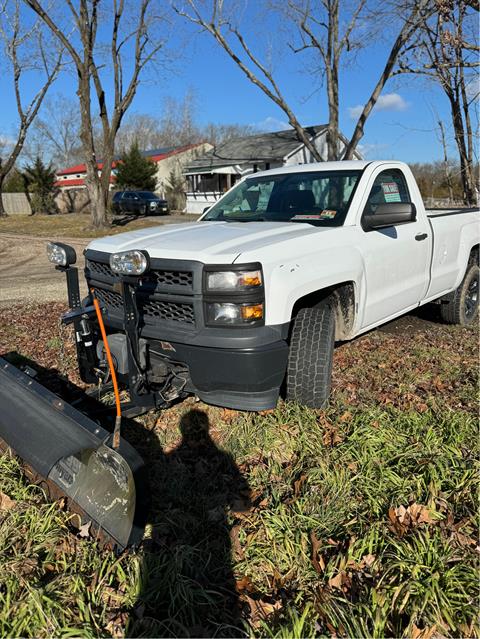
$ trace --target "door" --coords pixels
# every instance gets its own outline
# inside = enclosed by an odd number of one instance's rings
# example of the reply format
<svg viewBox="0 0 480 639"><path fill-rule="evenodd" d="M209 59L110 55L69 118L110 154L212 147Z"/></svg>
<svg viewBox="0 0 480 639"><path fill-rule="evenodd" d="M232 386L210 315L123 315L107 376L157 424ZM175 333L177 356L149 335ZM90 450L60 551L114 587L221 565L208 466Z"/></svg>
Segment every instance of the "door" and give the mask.
<svg viewBox="0 0 480 639"><path fill-rule="evenodd" d="M422 300L428 287L432 241L430 226L423 211L419 211L416 221L376 230L363 231L362 244L365 264L366 286L366 300L362 325L362 329L374 325L389 317L414 307ZM362 214L374 214L378 204L390 202L412 202L404 173L399 169L391 168L380 172L375 179Z"/></svg>
<svg viewBox="0 0 480 639"><path fill-rule="evenodd" d="M121 212L124 213L128 212L130 203L131 203L130 197L130 193L128 192L123 192L121 200L119 204Z"/></svg>

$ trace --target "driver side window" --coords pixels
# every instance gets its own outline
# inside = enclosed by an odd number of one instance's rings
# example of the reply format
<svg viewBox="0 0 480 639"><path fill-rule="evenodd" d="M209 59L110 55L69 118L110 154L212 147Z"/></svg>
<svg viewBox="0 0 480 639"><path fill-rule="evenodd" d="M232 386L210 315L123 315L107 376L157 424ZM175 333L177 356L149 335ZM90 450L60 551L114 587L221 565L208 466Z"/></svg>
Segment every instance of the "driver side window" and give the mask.
<svg viewBox="0 0 480 639"><path fill-rule="evenodd" d="M376 178L368 198L364 213L370 215L374 215L379 204L395 202L401 202L406 203L411 201L405 178L401 170L397 169L388 169L380 173Z"/></svg>

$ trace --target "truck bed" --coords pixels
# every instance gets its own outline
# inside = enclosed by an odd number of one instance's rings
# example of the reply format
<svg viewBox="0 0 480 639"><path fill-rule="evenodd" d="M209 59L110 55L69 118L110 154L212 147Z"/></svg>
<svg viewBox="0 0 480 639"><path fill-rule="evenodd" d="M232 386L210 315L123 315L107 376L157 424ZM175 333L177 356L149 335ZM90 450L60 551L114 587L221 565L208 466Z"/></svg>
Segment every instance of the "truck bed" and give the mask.
<svg viewBox="0 0 480 639"><path fill-rule="evenodd" d="M437 217L451 215L455 215L465 213L479 213L480 209L475 207L471 208L465 208L461 207L463 208L459 208L445 209L437 208L425 209L428 217Z"/></svg>

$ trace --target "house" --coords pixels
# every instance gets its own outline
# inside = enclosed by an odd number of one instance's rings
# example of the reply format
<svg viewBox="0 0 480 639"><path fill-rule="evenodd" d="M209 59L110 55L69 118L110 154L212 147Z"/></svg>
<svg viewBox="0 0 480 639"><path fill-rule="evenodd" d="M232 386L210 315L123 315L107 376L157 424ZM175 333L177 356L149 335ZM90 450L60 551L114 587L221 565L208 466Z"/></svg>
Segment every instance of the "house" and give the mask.
<svg viewBox="0 0 480 639"><path fill-rule="evenodd" d="M186 213L200 213L214 202L239 179L250 173L288 165L302 164L314 161L310 151L298 139L293 129L231 139L211 149L187 164L184 171L188 183L186 195ZM327 145L326 141L327 125L318 125L305 128L323 160L327 160ZM341 150L345 147L347 140L340 134ZM361 155L356 152L353 159L362 159Z"/></svg>
<svg viewBox="0 0 480 639"><path fill-rule="evenodd" d="M213 148L211 144L203 142L179 147L167 147L143 151L142 155L151 159L157 166L157 186L156 191L161 197L165 197L165 191L168 185L169 177L172 171L178 175L182 175L185 165L193 161L199 154L203 154ZM85 164L80 164L60 170L56 173L57 178L56 185L61 191L76 189L85 189L85 183L86 169ZM113 190L115 182L115 170L118 160L117 158L112 164L112 174L110 177L110 188ZM99 161L98 166L99 174L103 167L103 163Z"/></svg>

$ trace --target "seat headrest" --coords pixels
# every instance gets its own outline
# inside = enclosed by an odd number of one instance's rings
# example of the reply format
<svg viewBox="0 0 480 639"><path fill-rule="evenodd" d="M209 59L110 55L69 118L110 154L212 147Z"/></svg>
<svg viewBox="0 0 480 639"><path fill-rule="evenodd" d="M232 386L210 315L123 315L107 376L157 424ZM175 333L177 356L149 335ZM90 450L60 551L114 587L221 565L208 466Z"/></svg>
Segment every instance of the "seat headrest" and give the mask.
<svg viewBox="0 0 480 639"><path fill-rule="evenodd" d="M286 211L290 210L295 211L302 211L311 210L315 205L315 199L312 190L291 190L286 193L283 199L283 210Z"/></svg>

